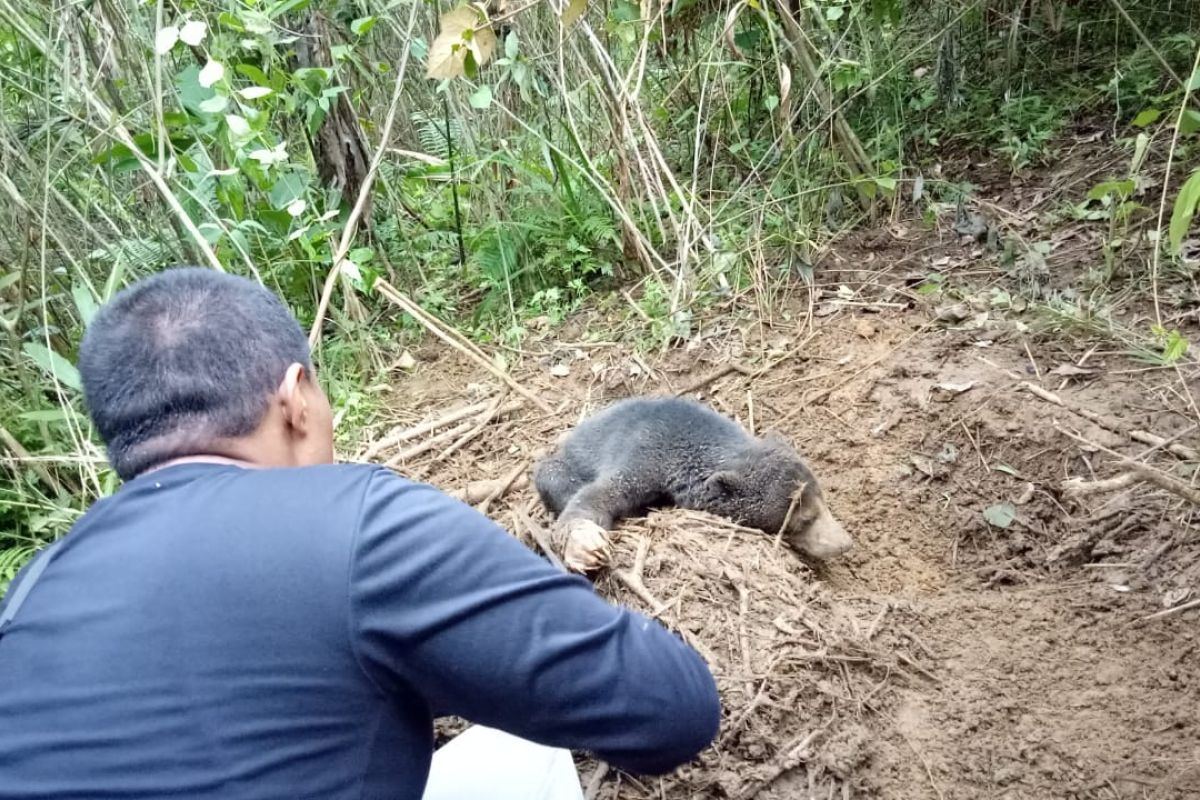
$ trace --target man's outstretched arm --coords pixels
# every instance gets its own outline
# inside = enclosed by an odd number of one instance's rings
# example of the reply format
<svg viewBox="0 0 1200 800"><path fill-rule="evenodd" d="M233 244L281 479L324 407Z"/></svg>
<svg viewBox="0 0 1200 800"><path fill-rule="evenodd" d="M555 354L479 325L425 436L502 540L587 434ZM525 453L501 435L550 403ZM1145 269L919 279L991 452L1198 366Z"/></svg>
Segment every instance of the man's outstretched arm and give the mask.
<svg viewBox="0 0 1200 800"><path fill-rule="evenodd" d="M351 572L352 633L364 671L386 692L405 684L423 695L436 715L451 714L548 745L590 751L621 769L643 773L662 773L690 760L715 738L721 706L709 667L694 650L655 621L600 599L585 579L559 572L477 511L432 488L410 483L381 470L373 474L365 496Z"/></svg>

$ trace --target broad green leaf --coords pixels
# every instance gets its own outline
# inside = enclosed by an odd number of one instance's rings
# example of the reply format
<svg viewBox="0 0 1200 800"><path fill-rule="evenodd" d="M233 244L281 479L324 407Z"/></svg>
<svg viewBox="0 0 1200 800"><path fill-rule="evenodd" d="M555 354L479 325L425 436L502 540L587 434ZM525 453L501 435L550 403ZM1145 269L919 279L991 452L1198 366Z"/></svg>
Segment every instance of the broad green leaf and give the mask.
<svg viewBox="0 0 1200 800"><path fill-rule="evenodd" d="M29 342L24 345L22 351L49 376L55 377L65 386L76 391L80 391L81 385L79 374L75 366L56 352L48 349L45 345L35 342Z"/></svg>
<svg viewBox="0 0 1200 800"><path fill-rule="evenodd" d="M845 13L845 8L841 6L831 6L825 9L825 15L827 20L832 22L841 19Z"/></svg>
<svg viewBox="0 0 1200 800"><path fill-rule="evenodd" d="M1101 183L1092 188L1087 195L1088 200L1099 200L1111 194L1114 194L1122 198L1130 196L1135 189L1134 181L1130 180L1117 181L1115 180L1109 180Z"/></svg>
<svg viewBox="0 0 1200 800"><path fill-rule="evenodd" d="M763 101L764 106L767 111L773 111L779 106L779 99L775 94L770 94L765 97Z"/></svg>
<svg viewBox="0 0 1200 800"><path fill-rule="evenodd" d="M377 23L378 19L374 16L368 16L353 20L351 24L351 31L357 36L365 36Z"/></svg>
<svg viewBox="0 0 1200 800"><path fill-rule="evenodd" d="M271 19L275 19L285 14L296 11L301 10L309 4L310 0L278 0L267 10L267 17Z"/></svg>
<svg viewBox="0 0 1200 800"><path fill-rule="evenodd" d="M897 180L892 177L876 177L875 182L878 186L886 191L891 192L895 190L897 185Z"/></svg>
<svg viewBox="0 0 1200 800"><path fill-rule="evenodd" d="M235 66L235 71L250 79L260 86L271 86L271 82L263 71L258 67L251 64L240 63Z"/></svg>
<svg viewBox="0 0 1200 800"><path fill-rule="evenodd" d="M1200 170L1196 170L1188 179L1181 188L1174 205L1172 217L1169 227L1169 244L1171 252L1177 253L1191 225L1195 213L1200 203Z"/></svg>
<svg viewBox="0 0 1200 800"><path fill-rule="evenodd" d="M372 248L366 247L360 247L352 250L348 253L347 258L350 262L360 266L364 265L373 259L374 255Z"/></svg>
<svg viewBox="0 0 1200 800"><path fill-rule="evenodd" d="M242 116L233 114L229 114L224 117L232 138L239 143L243 143L253 135L249 122Z"/></svg>
<svg viewBox="0 0 1200 800"><path fill-rule="evenodd" d="M480 86L477 90L470 95L469 102L472 107L478 109L487 109L492 104L493 95L490 86L485 84Z"/></svg>
<svg viewBox="0 0 1200 800"><path fill-rule="evenodd" d="M587 0L569 0L561 15L561 20L564 27L569 26L583 15L587 8Z"/></svg>
<svg viewBox="0 0 1200 800"><path fill-rule="evenodd" d="M1009 528L1016 517L1016 511L1014 506L1009 503L1001 503L990 506L984 510L983 515L984 519L991 525L998 528L1005 529Z"/></svg>
<svg viewBox="0 0 1200 800"><path fill-rule="evenodd" d="M243 99L250 100L258 99L272 94L272 89L266 86L252 86L239 89L238 93Z"/></svg>
<svg viewBox="0 0 1200 800"><path fill-rule="evenodd" d="M505 54L508 59L516 59L519 53L519 42L517 32L513 29L508 34L505 40Z"/></svg>
<svg viewBox="0 0 1200 800"><path fill-rule="evenodd" d="M174 26L169 26L161 29L157 32L155 39L155 52L161 55L170 52L178 41L180 37L180 33L178 28Z"/></svg>
<svg viewBox="0 0 1200 800"><path fill-rule="evenodd" d="M1200 66L1198 66L1191 75L1187 84L1187 91L1194 91L1200 88Z"/></svg>
<svg viewBox="0 0 1200 800"><path fill-rule="evenodd" d="M78 284L73 286L71 291L73 300L82 323L84 327L89 326L98 309L98 305L90 290L84 284Z"/></svg>
<svg viewBox="0 0 1200 800"><path fill-rule="evenodd" d="M611 15L618 22L632 22L639 19L641 15L639 4L628 0L618 0L612 7Z"/></svg>
<svg viewBox="0 0 1200 800"><path fill-rule="evenodd" d="M223 79L225 75L225 69L221 62L210 59L200 71L198 76L198 80L201 87L208 88Z"/></svg>
<svg viewBox="0 0 1200 800"><path fill-rule="evenodd" d="M205 38L207 31L207 25L202 21L194 20L186 23L179 32L179 39L183 41L186 45L194 47L199 45Z"/></svg>
<svg viewBox="0 0 1200 800"><path fill-rule="evenodd" d="M1149 108L1142 111L1132 120L1132 124L1137 127L1145 127L1153 123L1159 119L1162 113L1159 109L1153 108Z"/></svg>
<svg viewBox="0 0 1200 800"><path fill-rule="evenodd" d="M308 186L308 177L307 173L296 171L283 174L275 182L270 191L270 201L273 208L278 210L285 209L304 196Z"/></svg>
<svg viewBox="0 0 1200 800"><path fill-rule="evenodd" d="M1184 111L1179 124L1179 132L1183 135L1190 135L1200 129L1200 112L1189 108Z"/></svg>
<svg viewBox="0 0 1200 800"><path fill-rule="evenodd" d="M198 109L206 113L216 114L224 112L228 105L229 101L228 97L218 94L198 104Z"/></svg>

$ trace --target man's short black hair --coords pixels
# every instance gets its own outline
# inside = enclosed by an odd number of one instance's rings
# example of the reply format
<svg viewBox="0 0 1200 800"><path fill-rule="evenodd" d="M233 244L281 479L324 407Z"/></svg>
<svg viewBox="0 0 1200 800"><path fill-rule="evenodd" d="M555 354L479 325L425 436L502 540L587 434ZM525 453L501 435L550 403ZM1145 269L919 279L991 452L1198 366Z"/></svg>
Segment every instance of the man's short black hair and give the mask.
<svg viewBox="0 0 1200 800"><path fill-rule="evenodd" d="M126 480L161 462L186 455L202 454L215 439L243 436L254 431L265 416L271 397L293 362L311 369L310 352L306 336L285 305L272 292L249 280L201 267L176 267L139 281L117 294L99 311L83 337L78 365L88 411L106 445L111 465Z"/></svg>

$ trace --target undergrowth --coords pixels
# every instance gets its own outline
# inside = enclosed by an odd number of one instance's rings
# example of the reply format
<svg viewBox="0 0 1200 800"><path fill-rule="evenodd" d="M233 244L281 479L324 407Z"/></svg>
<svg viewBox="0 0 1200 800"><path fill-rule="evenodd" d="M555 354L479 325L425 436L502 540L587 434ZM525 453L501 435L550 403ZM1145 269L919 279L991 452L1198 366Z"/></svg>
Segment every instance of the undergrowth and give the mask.
<svg viewBox="0 0 1200 800"><path fill-rule="evenodd" d="M994 157L1005 171L1024 171L1054 162L1057 146L1080 120L1094 120L1142 155L1128 174L1104 175L1080 192L1074 215L1105 227L1111 254L1093 277L1098 285L1146 272L1128 268L1128 243L1152 220L1153 186L1148 165L1173 160L1159 275L1174 276L1200 194L1200 179L1184 183L1196 166L1196 8L1141 0L1120 4L976 0L928 4L889 0L782 0L721 6L703 2L491 5L485 10L364 0L195 0L134 4L104 0L64 13L34 0L0 0L0 213L11 236L0 239L0 315L5 343L0 374L0 587L38 546L62 534L94 498L117 489L82 407L74 360L81 330L97 306L130 281L179 262L210 264L255 277L282 295L302 322L320 332L319 370L334 402L342 448L382 413L390 368L424 331L374 290L381 278L475 341L517 346L532 328L557 325L583 304L612 297L643 348L658 349L691 336L694 317L710 304L745 295L770 298L811 281L813 256L851 227L876 222L904 197L933 221L943 205L970 203L971 189L941 171L951 159ZM341 242L359 196L370 197L353 238ZM332 273L333 302L318 314L318 298ZM1180 348L1164 327L1160 356Z"/></svg>

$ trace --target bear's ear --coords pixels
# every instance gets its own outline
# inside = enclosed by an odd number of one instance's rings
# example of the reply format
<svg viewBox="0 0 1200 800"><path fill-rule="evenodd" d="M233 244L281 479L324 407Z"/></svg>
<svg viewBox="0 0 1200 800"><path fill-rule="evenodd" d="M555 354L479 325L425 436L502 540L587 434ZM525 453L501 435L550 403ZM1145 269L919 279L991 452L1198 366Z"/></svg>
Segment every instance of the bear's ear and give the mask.
<svg viewBox="0 0 1200 800"><path fill-rule="evenodd" d="M725 497L739 492L744 482L744 476L731 470L724 470L713 473L706 479L705 486L712 495L719 497Z"/></svg>

